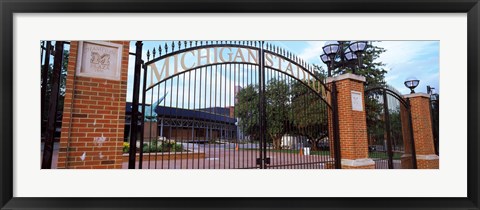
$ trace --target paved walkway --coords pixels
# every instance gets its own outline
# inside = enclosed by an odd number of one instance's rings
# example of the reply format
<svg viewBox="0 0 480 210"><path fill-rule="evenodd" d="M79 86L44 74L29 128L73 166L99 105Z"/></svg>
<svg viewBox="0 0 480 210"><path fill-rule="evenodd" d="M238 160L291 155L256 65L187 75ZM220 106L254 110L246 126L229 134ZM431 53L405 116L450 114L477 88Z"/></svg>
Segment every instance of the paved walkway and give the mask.
<svg viewBox="0 0 480 210"><path fill-rule="evenodd" d="M235 149L235 144L189 144L184 146L184 148L189 148L189 151L192 151L205 154L205 158L199 158L191 152L183 152L190 157L186 159L177 159L167 160L167 158L160 157L154 158L155 156L146 157L143 161L142 166L143 169L224 169L257 168L256 160L261 154L254 144L239 144L238 150ZM301 169L314 168L321 169L325 167L325 162L334 161L327 155L302 155L294 150L285 150L281 152L267 152L267 157L270 157L270 168L285 169ZM129 163L123 162L123 168L127 168ZM138 168L138 162L137 160L136 168Z"/></svg>
<svg viewBox="0 0 480 210"><path fill-rule="evenodd" d="M157 155L156 160L154 156L144 158L142 165L144 169L240 169L257 168L256 160L260 155L256 144L240 144L237 151L234 144L186 144L185 142L184 147L197 153L204 153L206 158L199 158L191 152L183 152L189 157L186 159L176 159L168 160ZM270 168L279 169L305 169L309 168L320 169L325 168L325 163L333 160L327 155L301 155L295 150L285 150L278 152L267 151L267 157L270 157ZM58 158L58 143L55 144L52 163L52 168L56 169ZM123 168L128 169L128 162L123 162ZM136 168L138 168L139 161L136 161Z"/></svg>

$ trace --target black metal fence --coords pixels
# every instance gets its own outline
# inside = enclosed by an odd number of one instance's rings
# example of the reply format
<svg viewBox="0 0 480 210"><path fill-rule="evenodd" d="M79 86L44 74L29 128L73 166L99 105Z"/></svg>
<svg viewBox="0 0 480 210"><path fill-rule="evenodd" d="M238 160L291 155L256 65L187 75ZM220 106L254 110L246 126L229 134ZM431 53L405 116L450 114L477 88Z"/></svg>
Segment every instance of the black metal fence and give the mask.
<svg viewBox="0 0 480 210"><path fill-rule="evenodd" d="M42 169L48 169L52 167L52 161L54 150L54 143L59 141L63 108L67 68L68 58L68 50L64 50L64 46L69 44L69 42L61 41L41 41L41 74L41 131L42 153ZM53 56L53 65L51 62Z"/></svg>
<svg viewBox="0 0 480 210"><path fill-rule="evenodd" d="M432 128L434 143L435 151L436 155L439 155L439 107L439 94L431 94L430 97L430 104L431 118Z"/></svg>
<svg viewBox="0 0 480 210"><path fill-rule="evenodd" d="M369 88L365 92L365 99L366 107L369 150L369 158L374 160L376 169L407 169L416 168L416 160L412 129L410 107L408 99L404 99L392 89L385 87Z"/></svg>
<svg viewBox="0 0 480 210"><path fill-rule="evenodd" d="M175 41L147 51L146 61L136 63L138 67L141 63L143 87L138 99L138 111L142 118L140 127L131 135L129 168L182 169L251 169L255 168L268 169L322 169L339 167L333 154L329 137L328 117L333 108L327 101L327 95L332 93L324 84L322 75L316 72L313 67L291 53L262 41ZM197 63L185 62L184 56L198 56ZM139 47L141 52L141 44L137 43L137 52Z"/></svg>

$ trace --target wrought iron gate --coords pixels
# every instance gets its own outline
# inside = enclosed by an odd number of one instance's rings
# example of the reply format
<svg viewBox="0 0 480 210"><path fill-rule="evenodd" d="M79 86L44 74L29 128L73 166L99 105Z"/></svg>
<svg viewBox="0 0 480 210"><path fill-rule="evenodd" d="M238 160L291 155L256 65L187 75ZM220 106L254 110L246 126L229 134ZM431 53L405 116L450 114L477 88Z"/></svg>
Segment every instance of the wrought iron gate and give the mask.
<svg viewBox="0 0 480 210"><path fill-rule="evenodd" d="M136 65L132 114L133 123L138 118L138 125L131 125L129 168L184 169L202 169L273 168L277 169L304 168L339 168L339 158L335 156L333 142L339 139L328 128L339 128L333 125L336 121L329 119L334 109L327 99L335 95L324 83L324 77L311 66L292 53L263 41L168 41L147 52L146 61L141 60L142 42L137 42Z"/></svg>
<svg viewBox="0 0 480 210"><path fill-rule="evenodd" d="M63 104L64 94L62 90L66 83L66 61L68 61L68 53L64 53L64 46L70 44L69 42L61 41L41 41L41 57L42 61L41 84L41 124L42 160L41 169L48 169L52 168L54 148L54 144L59 141L60 136L61 120L63 113L63 107L58 105ZM53 65L50 63L51 59L53 55Z"/></svg>
<svg viewBox="0 0 480 210"><path fill-rule="evenodd" d="M430 97L430 111L432 127L433 137L434 141L435 153L437 155L439 155L439 95L437 94L431 94Z"/></svg>
<svg viewBox="0 0 480 210"><path fill-rule="evenodd" d="M365 90L365 99L366 107L369 150L369 157L375 161L375 169L416 169L416 159L411 120L410 103L409 98L405 99L393 90L387 87L376 87Z"/></svg>

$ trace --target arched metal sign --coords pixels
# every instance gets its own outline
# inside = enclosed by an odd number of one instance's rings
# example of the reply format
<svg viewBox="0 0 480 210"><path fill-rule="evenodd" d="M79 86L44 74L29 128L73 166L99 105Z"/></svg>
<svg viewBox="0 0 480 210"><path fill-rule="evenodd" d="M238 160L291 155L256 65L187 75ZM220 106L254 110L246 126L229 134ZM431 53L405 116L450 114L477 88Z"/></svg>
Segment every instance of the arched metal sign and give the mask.
<svg viewBox="0 0 480 210"><path fill-rule="evenodd" d="M138 168L187 169L276 168L282 169L295 168L336 168L338 164L337 158L330 146L328 131L333 122L329 117L333 110L329 100L331 92L324 82L323 76L314 70L314 67L292 53L263 41L175 41L147 51L147 58L143 65L143 81L141 111L143 117L138 146L139 158ZM130 164L135 164L135 159L130 156Z"/></svg>
<svg viewBox="0 0 480 210"><path fill-rule="evenodd" d="M150 73L147 78L149 82L147 90L168 79L186 72L204 67L225 64L244 64L260 66L262 61L264 67L282 72L302 82L314 91L321 95L325 102L329 103L325 100L327 88L323 81L315 75L313 67L291 53L277 47L267 44L264 49L260 47L264 43L259 41L249 41L245 42L233 41L208 41L204 44L202 41L199 46L197 42L183 42L185 48L181 49L183 43L179 40L177 50L169 53L167 44L163 49L165 53L163 56L161 47L153 49L158 53L158 57L146 62L145 65ZM259 60L261 51L264 53L263 60ZM175 42L171 42L172 49L175 50ZM153 58L157 54L152 50Z"/></svg>

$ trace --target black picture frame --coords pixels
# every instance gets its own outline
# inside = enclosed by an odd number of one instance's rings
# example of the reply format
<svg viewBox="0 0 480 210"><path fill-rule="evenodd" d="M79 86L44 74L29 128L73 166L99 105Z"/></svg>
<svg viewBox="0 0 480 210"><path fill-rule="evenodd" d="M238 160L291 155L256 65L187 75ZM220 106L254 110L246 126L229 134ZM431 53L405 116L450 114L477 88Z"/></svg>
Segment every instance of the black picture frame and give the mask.
<svg viewBox="0 0 480 210"><path fill-rule="evenodd" d="M479 111L479 54L479 23L480 5L478 0L413 0L409 1L387 0L380 1L374 0L303 0L299 1L291 0L259 0L255 1L237 0L226 1L216 0L145 0L141 1L129 0L73 1L61 0L0 0L1 16L1 41L0 46L2 54L0 58L1 67L0 86L1 110L0 114L1 122L0 132L1 136L0 153L1 157L0 172L0 209L65 209L69 208L86 209L236 209L369 209L377 208L412 209L479 209L479 154L478 134L480 130L478 125ZM12 112L15 106L12 102L13 92L13 14L18 13L61 13L158 13L189 13L214 12L231 13L284 12L307 13L338 13L342 12L369 13L467 13L468 53L468 175L467 197L463 198L274 198L270 197L262 198L40 198L23 198L13 197L13 120Z"/></svg>

